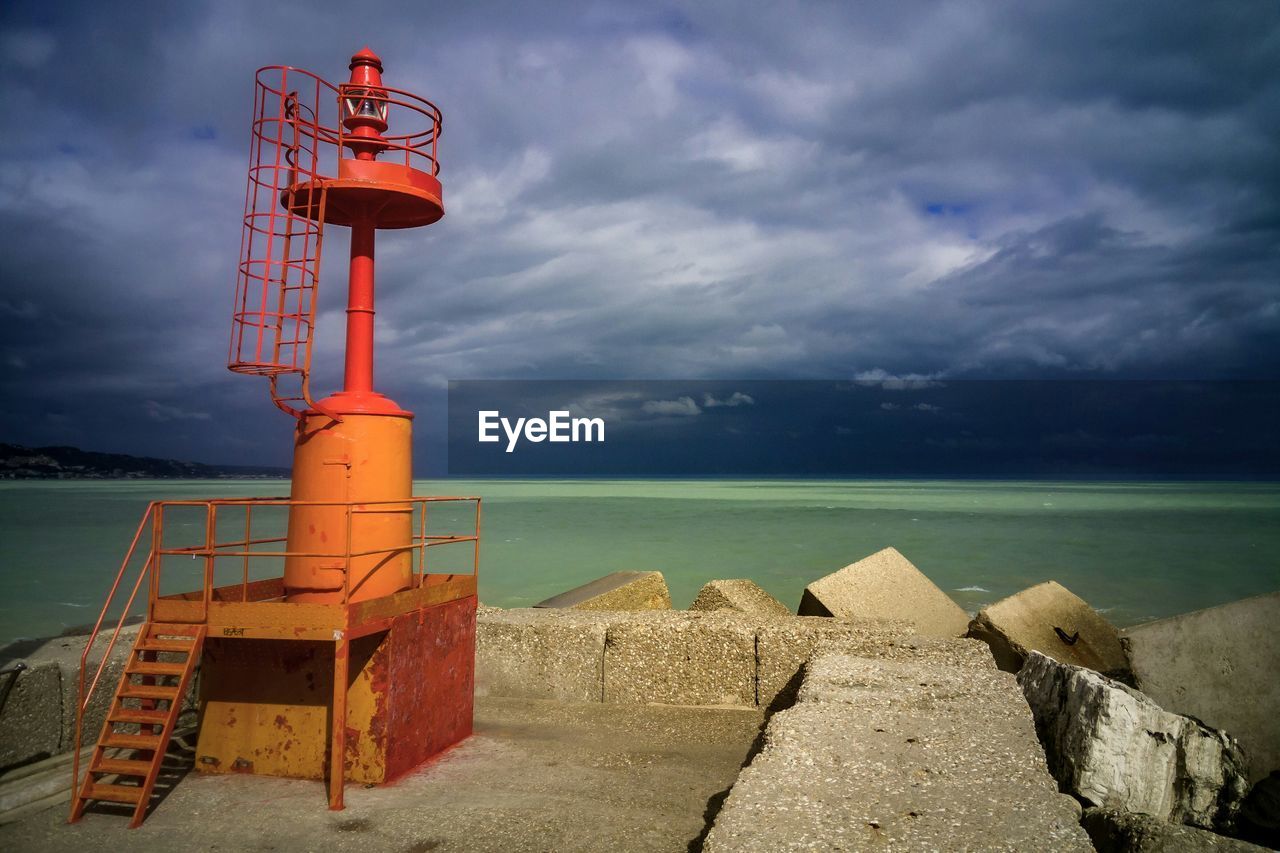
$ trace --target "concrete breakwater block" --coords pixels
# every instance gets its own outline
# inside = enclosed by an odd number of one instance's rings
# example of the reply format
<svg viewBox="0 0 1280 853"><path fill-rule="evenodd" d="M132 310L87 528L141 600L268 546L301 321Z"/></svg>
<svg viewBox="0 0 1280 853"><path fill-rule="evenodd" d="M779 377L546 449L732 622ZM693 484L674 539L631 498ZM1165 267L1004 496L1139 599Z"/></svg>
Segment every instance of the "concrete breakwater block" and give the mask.
<svg viewBox="0 0 1280 853"><path fill-rule="evenodd" d="M27 764L0 775L0 825L8 824L69 801L71 794L71 773L73 756L69 751L49 758ZM91 758L93 747L81 750L80 762L87 762Z"/></svg>
<svg viewBox="0 0 1280 853"><path fill-rule="evenodd" d="M1128 813L1121 810L1092 807L1083 811L1082 823L1099 853L1191 853L1260 853L1268 849L1247 842L1217 834L1207 830L1181 824L1172 824L1148 815Z"/></svg>
<svg viewBox="0 0 1280 853"><path fill-rule="evenodd" d="M755 622L739 614L674 611L622 612L589 612L551 609L514 609L478 614L476 680L478 695L629 704L726 705L756 706Z"/></svg>
<svg viewBox="0 0 1280 853"><path fill-rule="evenodd" d="M988 644L999 667L1007 672L1018 673L1030 651L1037 651L1060 662L1085 667L1128 683L1132 682L1128 659L1121 645L1118 630L1080 598L1056 582L1048 581L1031 587L982 609L969 625L967 636L982 640Z"/></svg>
<svg viewBox="0 0 1280 853"><path fill-rule="evenodd" d="M556 608L603 611L667 610L671 608L671 598L662 573L657 571L618 571L602 577L547 599L534 606L538 608Z"/></svg>
<svg viewBox="0 0 1280 853"><path fill-rule="evenodd" d="M1167 712L1140 692L1086 668L1062 664L1033 650L1017 677L1030 708L1052 772L1062 787L1090 806L1115 808L1208 829L1229 827L1248 790L1242 751L1232 736L1183 716Z"/></svg>
<svg viewBox="0 0 1280 853"><path fill-rule="evenodd" d="M759 625L756 630L758 700L761 707L785 706L793 700L806 662L817 655L835 653L896 660L926 660L965 671L988 671L994 668L986 648L979 642L919 635L912 624L899 620L836 620L814 617L798 617L790 620L771 621Z"/></svg>
<svg viewBox="0 0 1280 853"><path fill-rule="evenodd" d="M704 585L688 609L692 611L730 610L763 617L790 618L792 614L788 608L752 581L744 579L732 579L728 580L713 580Z"/></svg>
<svg viewBox="0 0 1280 853"><path fill-rule="evenodd" d="M606 615L572 610L487 609L477 615L476 660L476 695L586 702L602 702L604 643L609 620Z"/></svg>
<svg viewBox="0 0 1280 853"><path fill-rule="evenodd" d="M727 613L670 613L635 614L635 618L617 621L608 627L603 668L604 702L630 704L738 705L752 707L756 706L756 636L753 624Z"/></svg>
<svg viewBox="0 0 1280 853"><path fill-rule="evenodd" d="M19 675L0 713L0 768L17 765L71 750L73 746L81 655L87 636L64 636L48 639L23 659L29 668ZM136 639L138 625L123 628L84 715L82 742L88 744L96 742L129 653ZM98 639L88 661L86 688L104 653L109 635L105 632ZM187 707L194 707L194 691L184 699ZM0 676L0 690L5 680L13 676Z"/></svg>
<svg viewBox="0 0 1280 853"><path fill-rule="evenodd" d="M1280 591L1137 626L1126 630L1122 636L1138 687L1166 710L1196 717L1208 725L1228 731L1242 743L1249 761L1249 777L1253 782L1280 768L1280 638L1275 629L1280 623Z"/></svg>
<svg viewBox="0 0 1280 853"><path fill-rule="evenodd" d="M774 714L766 729L764 747L737 779L705 840L704 851L847 850L1016 850L1088 851L1093 849L1078 823L1079 805L1059 792L1046 767L1030 714L1013 677L994 668L988 659L981 673L926 661L896 661L841 655L819 656L808 666L796 706Z"/></svg>
<svg viewBox="0 0 1280 853"><path fill-rule="evenodd" d="M0 692L9 680L14 680L0 714L0 769L57 754L60 750L63 738L62 675L57 663L48 662L29 666L23 670L0 675Z"/></svg>
<svg viewBox="0 0 1280 853"><path fill-rule="evenodd" d="M603 612L527 608L506 610L488 609L477 614L476 686L479 695L622 703L721 704L768 707L791 703L805 663L817 654L839 652L892 660L927 662L961 671L987 672L995 670L989 651L980 641L922 636L907 622L796 617L766 619L733 611L694 612L686 611Z"/></svg>
<svg viewBox="0 0 1280 853"><path fill-rule="evenodd" d="M958 605L894 548L887 548L811 583L805 588L798 611L800 616L833 616L843 618L895 619L908 621L921 633L952 637L964 635L968 624L968 616Z"/></svg>

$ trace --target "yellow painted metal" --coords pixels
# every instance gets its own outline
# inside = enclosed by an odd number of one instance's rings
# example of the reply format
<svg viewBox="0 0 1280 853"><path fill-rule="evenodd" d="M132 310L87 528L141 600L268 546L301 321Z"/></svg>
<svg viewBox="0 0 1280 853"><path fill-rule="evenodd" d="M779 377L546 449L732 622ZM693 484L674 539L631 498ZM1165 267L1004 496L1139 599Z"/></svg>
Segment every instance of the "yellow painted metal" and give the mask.
<svg viewBox="0 0 1280 853"><path fill-rule="evenodd" d="M346 780L365 783L382 783L386 778L389 671L390 644L388 632L351 640L346 712L345 753Z"/></svg>
<svg viewBox="0 0 1280 853"><path fill-rule="evenodd" d="M367 601L410 588L412 580L413 536L411 418L384 414L343 414L340 422L314 412L300 421L296 438L291 498L296 501L333 502L334 506L291 506L290 511L287 552L323 555L287 557L284 572L287 601L323 603Z"/></svg>
<svg viewBox="0 0 1280 853"><path fill-rule="evenodd" d="M230 640L210 639L206 646L201 675L201 716L196 769L207 773L241 773L322 780L327 774L327 757L333 740L330 713L333 697L334 643L244 639ZM350 641L345 716L345 781L381 784L386 778L387 633L382 633Z"/></svg>
<svg viewBox="0 0 1280 853"><path fill-rule="evenodd" d="M313 641L227 640L210 638L205 645L201 671L201 716L195 766L200 772L249 774L318 779L324 778L326 768L328 721L333 681L333 644Z"/></svg>

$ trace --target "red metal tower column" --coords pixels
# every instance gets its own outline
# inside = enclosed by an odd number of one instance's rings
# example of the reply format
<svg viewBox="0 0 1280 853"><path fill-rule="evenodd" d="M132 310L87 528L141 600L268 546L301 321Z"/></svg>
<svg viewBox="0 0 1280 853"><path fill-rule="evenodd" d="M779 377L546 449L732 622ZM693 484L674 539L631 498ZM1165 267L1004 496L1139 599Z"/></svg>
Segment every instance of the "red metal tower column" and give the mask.
<svg viewBox="0 0 1280 853"><path fill-rule="evenodd" d="M412 578L410 543L412 535L412 414L374 390L375 234L378 228L403 228L429 224L443 215L437 179L408 165L414 152L407 147L418 135L387 136L389 105L403 102L403 94L383 87L379 58L366 48L351 58L351 80L341 88L339 102L342 120L338 177L323 182L326 221L351 227L349 282L343 390L320 401L300 419L295 446L292 499L311 503L291 510L287 549L292 553L323 553L327 548L333 557L290 557L285 564L285 593L289 602L331 603L373 599L408 589ZM315 192L310 190L302 197L310 214L314 210ZM362 504L348 517L338 504ZM438 115L433 118L432 135L438 130Z"/></svg>
<svg viewBox="0 0 1280 853"><path fill-rule="evenodd" d="M375 227L372 218L363 216L352 223L351 232L349 296L348 294L344 391L348 394L361 395L373 392L373 360L375 301Z"/></svg>

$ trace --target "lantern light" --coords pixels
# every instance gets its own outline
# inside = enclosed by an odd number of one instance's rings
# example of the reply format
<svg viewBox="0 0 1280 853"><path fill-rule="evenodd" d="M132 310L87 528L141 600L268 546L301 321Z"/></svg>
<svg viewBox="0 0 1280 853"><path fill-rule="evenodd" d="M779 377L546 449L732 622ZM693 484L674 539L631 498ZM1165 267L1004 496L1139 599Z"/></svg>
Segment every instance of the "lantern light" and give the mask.
<svg viewBox="0 0 1280 853"><path fill-rule="evenodd" d="M388 114L388 101L385 93L370 89L349 94L344 100L346 118L370 118L386 123Z"/></svg>

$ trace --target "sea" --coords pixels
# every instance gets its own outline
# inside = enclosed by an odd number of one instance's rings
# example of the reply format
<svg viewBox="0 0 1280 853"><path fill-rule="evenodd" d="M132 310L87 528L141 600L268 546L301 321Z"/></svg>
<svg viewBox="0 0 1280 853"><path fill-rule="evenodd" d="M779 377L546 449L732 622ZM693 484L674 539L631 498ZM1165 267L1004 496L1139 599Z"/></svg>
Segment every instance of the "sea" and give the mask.
<svg viewBox="0 0 1280 853"><path fill-rule="evenodd" d="M688 607L705 581L722 578L748 578L794 609L806 584L885 547L895 547L969 612L1037 583L1056 579L1122 627L1280 589L1280 483L829 480L435 480L416 483L416 494L480 496L483 501L479 594L485 604L506 607L526 606L618 569L662 571L676 608ZM149 500L287 495L287 481L130 481L13 481L0 483L0 645L26 638L53 636L94 621Z"/></svg>

